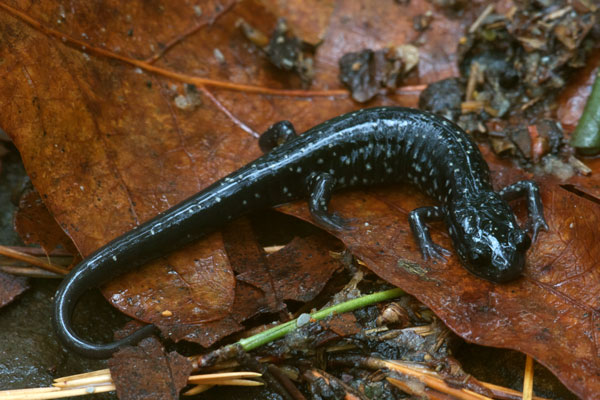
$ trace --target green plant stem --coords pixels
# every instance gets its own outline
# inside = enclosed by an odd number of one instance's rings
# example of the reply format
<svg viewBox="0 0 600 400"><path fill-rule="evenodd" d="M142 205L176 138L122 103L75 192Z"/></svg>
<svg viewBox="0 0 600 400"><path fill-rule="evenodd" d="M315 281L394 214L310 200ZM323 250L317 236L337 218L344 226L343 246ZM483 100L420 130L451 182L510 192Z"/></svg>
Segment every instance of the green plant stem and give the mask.
<svg viewBox="0 0 600 400"><path fill-rule="evenodd" d="M398 288L375 293L341 303L327 308L311 314L311 320L320 320L335 314L339 314L351 311L383 301L398 297L406 293L402 290ZM297 328L297 319L282 324L276 327L269 329L251 337L242 339L238 343L245 351L249 351L280 338Z"/></svg>
<svg viewBox="0 0 600 400"><path fill-rule="evenodd" d="M600 69L596 75L591 94L588 99L582 115L579 121L576 129L570 141L571 145L577 149L581 153L587 155L593 155L600 152Z"/></svg>

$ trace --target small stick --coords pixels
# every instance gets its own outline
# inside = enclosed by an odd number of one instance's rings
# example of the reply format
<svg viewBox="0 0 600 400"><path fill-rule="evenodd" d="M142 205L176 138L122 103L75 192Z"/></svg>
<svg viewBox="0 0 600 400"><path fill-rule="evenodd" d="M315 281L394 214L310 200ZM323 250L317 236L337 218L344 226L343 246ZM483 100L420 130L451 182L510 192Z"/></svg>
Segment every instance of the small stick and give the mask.
<svg viewBox="0 0 600 400"><path fill-rule="evenodd" d="M115 390L115 385L104 385L102 386L96 386L84 388L79 388L63 390L59 388L52 387L48 388L13 390L0 392L0 400L38 400L55 399L69 397L86 395L111 391Z"/></svg>
<svg viewBox="0 0 600 400"><path fill-rule="evenodd" d="M100 370L79 374L63 377L61 377L54 379L55 384L56 383L70 380L77 379L85 378L93 376L102 375L108 375L110 378L110 370L108 369L102 369Z"/></svg>
<svg viewBox="0 0 600 400"><path fill-rule="evenodd" d="M472 34L476 31L488 15L492 13L494 10L494 5L490 3L483 12L470 27L468 32Z"/></svg>
<svg viewBox="0 0 600 400"><path fill-rule="evenodd" d="M230 379L253 378L262 376L262 374L256 372L246 371L236 372L219 373L211 374L193 375L188 378L189 383L199 384L204 383L211 381Z"/></svg>
<svg viewBox="0 0 600 400"><path fill-rule="evenodd" d="M40 268L36 267L19 266L7 265L0 265L0 271L6 273L14 275L28 277L41 278L62 279L64 275L44 270Z"/></svg>
<svg viewBox="0 0 600 400"><path fill-rule="evenodd" d="M523 400L532 400L533 388L533 377L534 373L533 368L533 359L528 355L526 355L526 360L524 376L523 389Z"/></svg>
<svg viewBox="0 0 600 400"><path fill-rule="evenodd" d="M49 271L65 275L70 271L65 268L61 267L49 263L36 257L21 252L9 247L0 245L0 254L17 260L24 261L41 268Z"/></svg>
<svg viewBox="0 0 600 400"><path fill-rule="evenodd" d="M112 384L112 380L110 374L106 375L99 375L82 378L75 379L52 383L54 387L65 388L79 387L81 386L103 384Z"/></svg>

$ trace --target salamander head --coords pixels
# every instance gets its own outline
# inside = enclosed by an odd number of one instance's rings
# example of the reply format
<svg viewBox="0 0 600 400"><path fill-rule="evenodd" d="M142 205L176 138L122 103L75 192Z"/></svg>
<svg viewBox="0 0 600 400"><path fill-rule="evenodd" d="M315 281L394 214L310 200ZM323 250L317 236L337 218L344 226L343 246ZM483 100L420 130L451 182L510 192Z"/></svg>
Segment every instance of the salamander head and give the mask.
<svg viewBox="0 0 600 400"><path fill-rule="evenodd" d="M455 249L465 267L476 275L491 281L500 283L512 280L521 275L525 265L525 254L531 244L530 236L518 226L513 212L509 205L494 192L485 192L480 195L450 204L447 213L447 222Z"/></svg>

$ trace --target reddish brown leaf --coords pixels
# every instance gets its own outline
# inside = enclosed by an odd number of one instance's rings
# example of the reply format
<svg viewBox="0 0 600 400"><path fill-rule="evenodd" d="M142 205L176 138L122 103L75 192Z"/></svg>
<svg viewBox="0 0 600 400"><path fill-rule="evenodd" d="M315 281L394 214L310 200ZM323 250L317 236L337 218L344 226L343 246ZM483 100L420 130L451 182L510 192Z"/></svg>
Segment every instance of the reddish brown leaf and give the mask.
<svg viewBox="0 0 600 400"><path fill-rule="evenodd" d="M262 290L269 302L272 312L284 309L283 300L310 301L319 293L334 271L342 265L328 253L341 247L339 242L324 234L317 234L304 238L295 238L281 250L267 256L256 240L250 226L244 218L224 228L223 232L225 239L227 252L233 268L238 274L236 278Z"/></svg>
<svg viewBox="0 0 600 400"><path fill-rule="evenodd" d="M567 131L572 132L575 128L583 111L586 102L591 92L592 85L597 74L597 70L600 65L600 53L596 52L591 58L583 70L576 74L565 90L561 94L558 99L557 117Z"/></svg>
<svg viewBox="0 0 600 400"><path fill-rule="evenodd" d="M36 191L30 190L22 195L14 219L14 227L25 244L39 244L44 250L46 254L50 254L59 244L70 253L75 255L76 251L73 243L52 217Z"/></svg>
<svg viewBox="0 0 600 400"><path fill-rule="evenodd" d="M150 399L179 399L179 393L186 384L192 370L192 365L186 358L174 352L165 353L164 349L155 338L147 338L140 342L138 346L121 349L108 361L112 379L115 384L119 399L125 400Z"/></svg>
<svg viewBox="0 0 600 400"><path fill-rule="evenodd" d="M18 277L0 272L0 308L10 303L19 295L29 288L26 278Z"/></svg>
<svg viewBox="0 0 600 400"><path fill-rule="evenodd" d="M340 250L340 243L329 235L321 234L316 234L305 238L296 238L281 250L268 256L268 260L271 267L274 284L280 297L286 299L307 302L313 299L323 288L333 273L342 267L340 261L331 257L330 251Z"/></svg>
<svg viewBox="0 0 600 400"><path fill-rule="evenodd" d="M340 337L344 337L353 335L357 334L362 330L362 326L356 321L356 317L351 313L344 313L346 314L336 315L326 321L321 321L321 325L325 328L330 330Z"/></svg>
<svg viewBox="0 0 600 400"><path fill-rule="evenodd" d="M223 232L225 243L224 247L228 262L236 273L234 302L230 310L219 318L208 319L204 321L195 314L200 312L219 315L200 301L189 301L195 297L182 293L182 287L167 291L160 290L164 282L156 282L152 290L155 302L160 305L171 303L172 314L167 317L157 312L146 317L149 302L140 303L145 296L143 288L133 282L120 282L113 284L119 286L121 291L128 293L124 298L136 300L127 306L127 310L136 310L136 316L143 316L149 319L161 329L165 335L174 340L187 340L209 346L224 337L243 328L241 322L262 312L276 312L285 309L284 299L307 301L312 300L321 290L333 272L340 267L340 263L331 257L329 252L339 247L339 242L328 235L322 234L302 239L295 239L281 250L271 255L267 256L258 244L248 221L243 218L226 226ZM188 290L202 291L203 285L190 283ZM192 264L189 269L190 273L196 270ZM219 298L205 300L213 301L218 304ZM136 279L137 274L131 273L132 279ZM215 282L207 282L214 286Z"/></svg>
<svg viewBox="0 0 600 400"><path fill-rule="evenodd" d="M106 285L105 294L116 307L144 321L150 322L162 327L183 324L194 324L222 319L229 314L234 301L235 281L227 256L224 251L220 234L214 234L203 240L187 246L145 266L139 271L133 271Z"/></svg>
<svg viewBox="0 0 600 400"><path fill-rule="evenodd" d="M208 346L225 336L242 329L241 322L262 312L276 312L285 309L284 300L308 301L313 299L321 290L335 270L340 268L340 263L331 257L329 252L339 247L339 242L328 235L320 234L304 238L295 239L279 251L267 256L258 244L248 221L243 218L226 226L223 232L228 260L236 273L235 300L230 312L223 318L216 320L203 322L199 319L190 318L186 320L179 319L174 315L169 319L164 318L153 321L173 340L188 340ZM134 285L132 291L140 287ZM144 307L138 306L141 312Z"/></svg>

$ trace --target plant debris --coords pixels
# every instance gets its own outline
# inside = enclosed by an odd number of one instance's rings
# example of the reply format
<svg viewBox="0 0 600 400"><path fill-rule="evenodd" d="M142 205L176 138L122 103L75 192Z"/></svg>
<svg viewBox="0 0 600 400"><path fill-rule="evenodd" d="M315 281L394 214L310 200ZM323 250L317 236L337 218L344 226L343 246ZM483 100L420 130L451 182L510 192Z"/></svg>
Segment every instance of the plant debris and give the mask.
<svg viewBox="0 0 600 400"><path fill-rule="evenodd" d="M120 399L178 399L179 392L186 385L192 369L191 363L184 357L175 352L166 353L160 343L154 338L145 338L137 346L124 348L115 353L109 361L110 372Z"/></svg>
<svg viewBox="0 0 600 400"><path fill-rule="evenodd" d="M391 90L398 88L406 75L418 64L419 56L418 49L412 45L406 44L376 51L365 49L359 52L347 53L340 58L339 63L340 73L339 78L351 91L353 99L359 102L367 102L376 96L382 89Z"/></svg>
<svg viewBox="0 0 600 400"><path fill-rule="evenodd" d="M475 399L477 395L498 398L514 398L519 392L481 382L464 372L452 354L460 340L439 321L430 310L410 296L403 295L386 305L373 304L360 297L333 307L350 310L354 309L349 303L363 302L367 307L357 309L352 313L339 314L321 310L302 323L291 321L197 358L195 367L218 369L238 365L263 373L266 381L284 398L304 398L301 393L309 393L312 398L396 399L402 392L436 399L442 393L461 399ZM353 283L337 294L337 298L356 297L357 289ZM288 332L281 340L269 342L262 337L265 333L271 340L282 336L284 332ZM388 298L399 291L389 291ZM254 353L245 353L252 348L256 348ZM267 344L257 348L254 343ZM318 315L330 315L320 320ZM232 359L238 359L237 363L232 364ZM387 292L367 296L379 296Z"/></svg>
<svg viewBox="0 0 600 400"><path fill-rule="evenodd" d="M505 14L494 13L494 5L488 6L471 26L467 34L459 43L458 53L460 69L462 77L445 80L430 85L421 95L419 105L424 108L453 120L470 134L487 136L497 154L513 157L522 166L529 167L541 163L545 171L566 179L579 170L571 165L572 152L564 143L562 127L549 118L555 95L575 69L583 66L597 39L598 32L591 30L598 19L598 9L584 4L574 7L561 1L519 2ZM531 121L522 122L523 114ZM461 102L459 110L457 106L459 97ZM543 159L548 155L550 160Z"/></svg>
<svg viewBox="0 0 600 400"><path fill-rule="evenodd" d="M29 285L26 278L16 276L0 272L0 307L3 307L11 302L19 295L29 288Z"/></svg>
<svg viewBox="0 0 600 400"><path fill-rule="evenodd" d="M305 87L309 87L314 75L314 62L312 57L308 55L314 53L315 47L292 34L285 19L278 19L276 27L270 38L243 20L238 20L237 24L242 30L247 38L265 51L271 63L276 67L284 71L294 71L300 78Z"/></svg>

